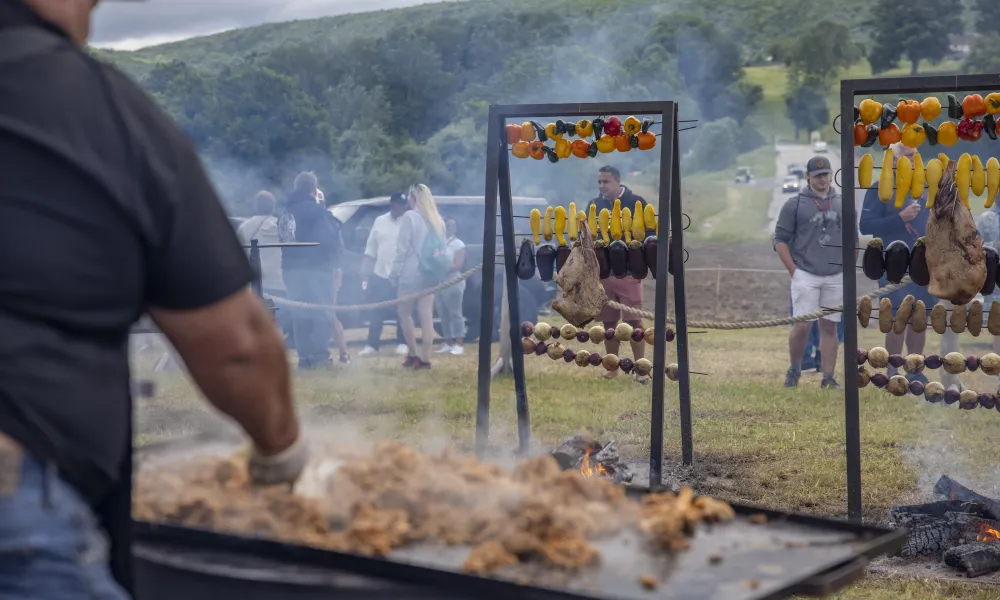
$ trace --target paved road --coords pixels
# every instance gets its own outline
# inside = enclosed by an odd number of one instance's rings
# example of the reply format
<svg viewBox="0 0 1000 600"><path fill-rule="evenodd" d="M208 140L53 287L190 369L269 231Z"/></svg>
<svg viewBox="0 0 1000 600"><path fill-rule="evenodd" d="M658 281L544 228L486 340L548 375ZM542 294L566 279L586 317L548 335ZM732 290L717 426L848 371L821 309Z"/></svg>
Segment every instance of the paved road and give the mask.
<svg viewBox="0 0 1000 600"><path fill-rule="evenodd" d="M787 174L788 166L795 163L806 164L811 157L815 155L810 145L797 144L778 144L776 148L776 175L773 186L773 196L768 213L769 218L768 233L773 233L780 210L790 195L782 193L781 188L782 181ZM824 156L829 159L835 174L840 167L840 154L839 147L831 144L830 149ZM864 195L858 192L855 196L856 207L859 215ZM839 174L836 181L840 181Z"/></svg>

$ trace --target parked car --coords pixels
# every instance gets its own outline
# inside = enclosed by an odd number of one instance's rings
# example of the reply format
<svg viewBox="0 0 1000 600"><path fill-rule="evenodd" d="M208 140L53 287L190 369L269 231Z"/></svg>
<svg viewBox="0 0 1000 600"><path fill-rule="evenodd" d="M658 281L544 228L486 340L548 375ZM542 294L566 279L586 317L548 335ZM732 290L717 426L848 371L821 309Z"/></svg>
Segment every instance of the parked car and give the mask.
<svg viewBox="0 0 1000 600"><path fill-rule="evenodd" d="M341 224L340 233L344 249L344 258L341 265L344 271L343 284L337 302L343 305L365 304L367 300L361 288L359 272L368 236L375 218L389 211L389 196L340 203L330 207L329 211ZM465 269L482 262L484 221L484 198L480 196L436 196L435 200L443 217L456 219L458 226L458 236L466 245ZM519 281L519 321L537 322L540 308L547 306L555 296L556 289L554 281L542 282L536 274L535 279ZM467 341L477 340L480 327L482 276L480 271L467 280L463 303L463 313L468 324ZM537 208L544 212L549 203L544 198L513 197L514 214L515 218L515 231L530 236L528 219L531 209ZM504 269L502 264L497 264L494 288L494 339L498 335L500 307ZM368 315L362 312L352 311L338 315L345 328L367 327ZM501 224L497 218L496 252L502 252ZM517 235L515 252L520 248L524 235Z"/></svg>
<svg viewBox="0 0 1000 600"><path fill-rule="evenodd" d="M813 145L813 151L817 153L828 153L828 147L827 142L821 140L817 140Z"/></svg>
<svg viewBox="0 0 1000 600"><path fill-rule="evenodd" d="M751 167L738 167L733 181L737 184L741 183L750 184L753 180L753 173Z"/></svg>
<svg viewBox="0 0 1000 600"><path fill-rule="evenodd" d="M806 168L804 164L798 163L793 163L788 166L787 171L788 175L794 175L801 179L805 177L806 172Z"/></svg>
<svg viewBox="0 0 1000 600"><path fill-rule="evenodd" d="M794 193L798 193L801 189L800 179L795 176L784 177L781 188L782 193L786 193L790 194Z"/></svg>

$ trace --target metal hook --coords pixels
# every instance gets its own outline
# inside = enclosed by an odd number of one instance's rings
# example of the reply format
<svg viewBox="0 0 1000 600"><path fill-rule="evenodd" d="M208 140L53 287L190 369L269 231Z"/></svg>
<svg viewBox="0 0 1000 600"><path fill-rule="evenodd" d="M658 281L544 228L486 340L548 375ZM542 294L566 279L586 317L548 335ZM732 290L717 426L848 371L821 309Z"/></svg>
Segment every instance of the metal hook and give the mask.
<svg viewBox="0 0 1000 600"><path fill-rule="evenodd" d="M842 187L840 181L839 182L839 177L841 173L841 169L838 168L833 177L835 185L839 187Z"/></svg>
<svg viewBox="0 0 1000 600"><path fill-rule="evenodd" d="M841 245L825 244L821 242L819 242L820 245L824 247L840 248L844 247ZM864 250L865 248L856 247L853 249L858 250Z"/></svg>
<svg viewBox="0 0 1000 600"><path fill-rule="evenodd" d="M834 117L834 118L832 122L832 126L835 132L840 136L841 132L837 127L837 122L840 118L839 114Z"/></svg>
<svg viewBox="0 0 1000 600"><path fill-rule="evenodd" d="M682 227L682 231L683 229L685 231L689 229L692 223L690 216L685 213L681 213L683 217L687 218L688 222L687 225Z"/></svg>

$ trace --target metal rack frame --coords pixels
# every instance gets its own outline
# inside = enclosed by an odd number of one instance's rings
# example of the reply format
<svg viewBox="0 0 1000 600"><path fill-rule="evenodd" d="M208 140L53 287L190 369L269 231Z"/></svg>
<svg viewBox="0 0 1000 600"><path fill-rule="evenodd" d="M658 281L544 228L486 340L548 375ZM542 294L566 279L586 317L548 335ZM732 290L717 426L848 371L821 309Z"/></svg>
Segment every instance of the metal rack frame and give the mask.
<svg viewBox="0 0 1000 600"><path fill-rule="evenodd" d="M841 140L841 186L843 191L848 191L850 200L842 203L843 222L852 224L853 228L843 227L842 252L844 299L843 315L846 320L844 335L846 465L848 518L860 522L862 511L860 430L859 395L857 365L858 336L856 315L857 311L857 291L855 270L848 267L856 264L855 251L855 239L857 228L857 213L855 203L855 148L853 142L853 119L849 124L845 116L853 114L854 100L857 95L941 93L1000 88L1000 74L980 74L973 75L854 79L842 80L840 90Z"/></svg>
<svg viewBox="0 0 1000 600"><path fill-rule="evenodd" d="M478 366L478 394L476 418L476 454L481 457L487 449L490 421L491 351L494 322L496 213L499 203L510 325L515 385L518 434L518 453L524 456L528 451L531 435L518 310L518 285L509 156L505 135L506 119L573 117L595 117L601 115L657 115L661 117L659 203L658 217L663 231L669 232L671 239L658 245L655 302L655 317L650 445L650 487L662 486L664 394L669 247L676 243L678 251L673 253L673 272L679 378L680 420L682 439L682 456L685 466L693 461L688 340L684 279L683 235L678 146L678 104L672 101L651 102L490 105L487 139L487 161L483 247L483 275Z"/></svg>

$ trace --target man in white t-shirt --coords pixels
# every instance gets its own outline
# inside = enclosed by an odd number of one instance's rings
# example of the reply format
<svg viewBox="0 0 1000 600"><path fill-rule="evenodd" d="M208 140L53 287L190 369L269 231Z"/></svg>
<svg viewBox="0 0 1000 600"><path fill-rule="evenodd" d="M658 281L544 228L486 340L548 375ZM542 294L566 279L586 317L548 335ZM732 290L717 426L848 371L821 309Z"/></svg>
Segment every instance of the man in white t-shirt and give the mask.
<svg viewBox="0 0 1000 600"><path fill-rule="evenodd" d="M390 211L376 218L372 226L367 242L361 269L362 278L362 289L366 291L367 302L374 303L396 299L397 291L390 281L389 277L395 256L400 227L400 218L409 208L406 194L398 193L390 197ZM388 319L395 319L397 307L390 307L373 311L370 317L369 333L366 347L358 354L361 356L373 356L378 354L384 321ZM402 338L402 328L397 326L397 355L405 355L409 351Z"/></svg>

